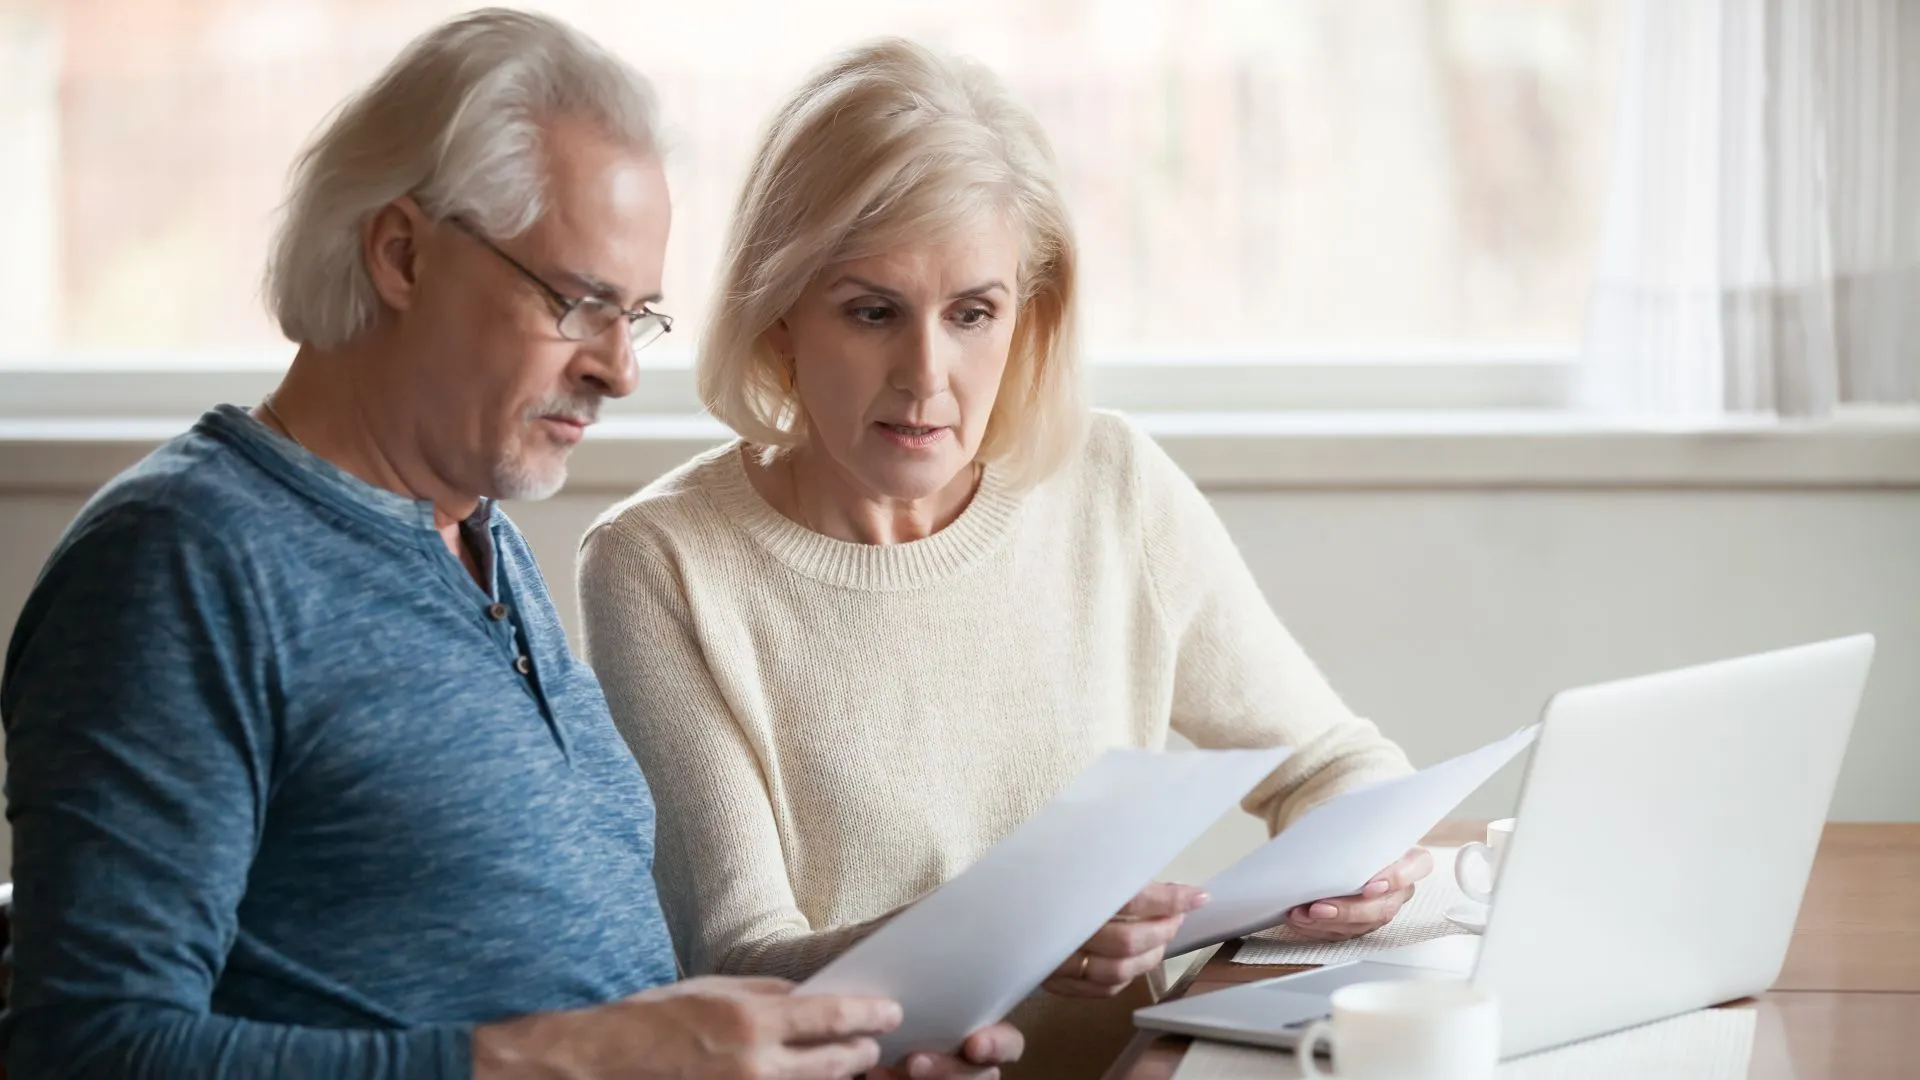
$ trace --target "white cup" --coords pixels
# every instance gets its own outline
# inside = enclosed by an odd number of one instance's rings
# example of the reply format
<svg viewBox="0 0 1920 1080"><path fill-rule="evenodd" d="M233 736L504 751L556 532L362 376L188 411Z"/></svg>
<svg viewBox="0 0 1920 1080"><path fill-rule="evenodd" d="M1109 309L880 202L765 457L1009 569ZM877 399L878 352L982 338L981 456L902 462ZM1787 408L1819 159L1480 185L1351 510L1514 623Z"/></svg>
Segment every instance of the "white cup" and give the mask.
<svg viewBox="0 0 1920 1080"><path fill-rule="evenodd" d="M1418 979L1414 980L1353 984L1331 994L1332 1021L1316 1021L1302 1033L1296 1057L1304 1077L1346 1080L1491 1080L1498 1064L1500 1040L1497 1004L1490 993L1458 979ZM1325 1038L1333 1053L1334 1072L1324 1071L1314 1057L1316 1043Z"/></svg>
<svg viewBox="0 0 1920 1080"><path fill-rule="evenodd" d="M1490 904L1501 860L1513 834L1515 819L1509 818L1492 822L1487 826L1486 842L1474 841L1461 846L1457 855L1454 870L1454 877L1462 892L1471 899L1483 904ZM1469 873L1469 867L1477 868ZM1484 886L1478 883L1484 879Z"/></svg>

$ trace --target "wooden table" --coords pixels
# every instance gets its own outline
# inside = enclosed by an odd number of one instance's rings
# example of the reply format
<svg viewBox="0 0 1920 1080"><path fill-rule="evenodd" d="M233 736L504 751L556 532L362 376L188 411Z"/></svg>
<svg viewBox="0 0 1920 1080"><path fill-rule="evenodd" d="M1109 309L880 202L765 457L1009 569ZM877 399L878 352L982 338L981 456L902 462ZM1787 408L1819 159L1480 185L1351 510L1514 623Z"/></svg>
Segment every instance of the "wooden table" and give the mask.
<svg viewBox="0 0 1920 1080"><path fill-rule="evenodd" d="M1759 1012L1748 1080L1869 1080L1920 1077L1920 824L1829 824L1824 833L1781 977L1772 990L1758 999L1727 1005ZM1191 1040L1141 1032L1109 1070L1107 1080L1165 1080L1174 1074ZM1238 942L1229 942L1192 970L1172 994L1199 993L1307 969L1300 967L1231 964ZM1455 845L1480 834L1481 823L1445 824L1427 839L1430 844Z"/></svg>

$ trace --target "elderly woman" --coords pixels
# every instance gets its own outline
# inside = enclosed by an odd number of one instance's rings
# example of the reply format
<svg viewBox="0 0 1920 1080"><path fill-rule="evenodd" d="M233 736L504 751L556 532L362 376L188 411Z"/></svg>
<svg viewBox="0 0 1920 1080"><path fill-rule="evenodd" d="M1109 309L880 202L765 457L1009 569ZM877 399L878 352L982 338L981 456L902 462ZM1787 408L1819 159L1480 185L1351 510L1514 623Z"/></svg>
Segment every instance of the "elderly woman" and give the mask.
<svg viewBox="0 0 1920 1080"><path fill-rule="evenodd" d="M984 69L891 40L853 51L811 78L773 119L746 181L697 371L704 402L740 439L693 460L608 512L585 538L580 579L589 656L660 803L657 879L681 960L692 972L806 977L888 916L964 869L1111 746L1161 747L1175 730L1203 747L1293 746L1295 753L1244 802L1275 829L1346 788L1407 770L1402 751L1346 708L1271 611L1210 504L1165 453L1127 420L1083 407L1075 336L1077 252L1046 141L1035 119ZM1147 891L1013 1015L1030 1036L1019 1076L1097 1076L1122 1045L1145 988L1119 992L1157 962L1193 891ZM1309 905L1289 918L1304 934L1331 939L1362 933L1390 920L1431 861L1416 849L1357 895Z"/></svg>

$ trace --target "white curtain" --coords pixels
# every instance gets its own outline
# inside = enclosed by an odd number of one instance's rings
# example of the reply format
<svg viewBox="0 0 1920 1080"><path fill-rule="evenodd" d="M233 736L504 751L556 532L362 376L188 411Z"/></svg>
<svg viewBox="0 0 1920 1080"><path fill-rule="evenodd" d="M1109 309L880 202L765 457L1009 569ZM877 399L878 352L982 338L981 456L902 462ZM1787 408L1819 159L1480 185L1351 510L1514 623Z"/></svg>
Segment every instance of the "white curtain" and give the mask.
<svg viewBox="0 0 1920 1080"><path fill-rule="evenodd" d="M1632 0L1619 125L1584 365L1588 404L1644 414L1705 417L1736 412L1821 417L1841 404L1920 404L1920 0Z"/></svg>

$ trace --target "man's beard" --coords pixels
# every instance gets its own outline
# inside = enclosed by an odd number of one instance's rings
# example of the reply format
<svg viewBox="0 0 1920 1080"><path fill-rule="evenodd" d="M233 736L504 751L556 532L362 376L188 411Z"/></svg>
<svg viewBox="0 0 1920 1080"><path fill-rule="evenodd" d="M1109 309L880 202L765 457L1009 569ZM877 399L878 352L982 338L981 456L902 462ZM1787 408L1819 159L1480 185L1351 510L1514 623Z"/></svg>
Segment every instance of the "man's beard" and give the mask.
<svg viewBox="0 0 1920 1080"><path fill-rule="evenodd" d="M493 480L498 498L511 501L540 501L556 494L565 486L569 448L537 446L546 441L545 432L535 428L542 417L561 417L589 425L596 421L601 399L596 395L561 395L551 396L534 404L523 413L518 437L495 466Z"/></svg>

